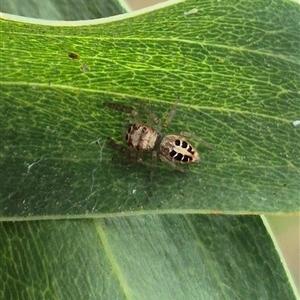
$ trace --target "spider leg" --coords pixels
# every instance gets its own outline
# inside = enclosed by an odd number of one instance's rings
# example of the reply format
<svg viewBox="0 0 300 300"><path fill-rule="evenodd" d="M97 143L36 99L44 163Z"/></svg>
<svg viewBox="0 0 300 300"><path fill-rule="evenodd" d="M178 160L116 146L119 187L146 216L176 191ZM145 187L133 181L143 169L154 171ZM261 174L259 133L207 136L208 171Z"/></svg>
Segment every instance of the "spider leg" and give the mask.
<svg viewBox="0 0 300 300"><path fill-rule="evenodd" d="M130 114L133 118L134 119L130 120L130 123L142 123L142 119L141 115L137 111L132 108L127 107L120 104L114 103L107 103L104 105L112 109L125 113Z"/></svg>
<svg viewBox="0 0 300 300"><path fill-rule="evenodd" d="M149 118L152 123L156 125L159 124L159 119L155 113L151 112L149 112Z"/></svg>
<svg viewBox="0 0 300 300"><path fill-rule="evenodd" d="M213 150L213 147L208 143L200 137L188 132L180 132L181 135L187 138L192 138L192 139L201 143L206 147L211 150Z"/></svg>
<svg viewBox="0 0 300 300"><path fill-rule="evenodd" d="M132 109L123 105L115 103L105 103L104 105L112 109L122 112L130 114L132 111Z"/></svg>
<svg viewBox="0 0 300 300"><path fill-rule="evenodd" d="M152 182L153 177L157 162L157 153L154 149L154 151L152 151L152 162L150 176L150 182Z"/></svg>
<svg viewBox="0 0 300 300"><path fill-rule="evenodd" d="M180 100L180 96L179 98L178 96L168 116L165 121L164 120L163 126L166 127L170 124L173 119L175 115L177 106Z"/></svg>
<svg viewBox="0 0 300 300"><path fill-rule="evenodd" d="M159 156L162 161L166 163L174 169L183 173L185 173L185 170L184 170L177 165L173 162L169 160L161 154Z"/></svg>
<svg viewBox="0 0 300 300"><path fill-rule="evenodd" d="M159 119L156 114L149 109L144 103L140 103L141 107L142 105L143 111L147 112L148 116L148 122L146 122L151 124L149 125L158 125L159 123Z"/></svg>
<svg viewBox="0 0 300 300"><path fill-rule="evenodd" d="M131 114L133 118L133 119L130 120L130 123L134 124L135 123L139 123L139 124L143 123L142 120L142 118L139 112L133 109L131 110Z"/></svg>
<svg viewBox="0 0 300 300"><path fill-rule="evenodd" d="M122 158L117 157L119 158L116 160L122 163L134 163L138 164L143 163L143 161L141 157L139 155L140 153L134 149L133 148L125 147L124 146L117 143L111 138L109 138L109 140L110 146L120 154L122 155Z"/></svg>

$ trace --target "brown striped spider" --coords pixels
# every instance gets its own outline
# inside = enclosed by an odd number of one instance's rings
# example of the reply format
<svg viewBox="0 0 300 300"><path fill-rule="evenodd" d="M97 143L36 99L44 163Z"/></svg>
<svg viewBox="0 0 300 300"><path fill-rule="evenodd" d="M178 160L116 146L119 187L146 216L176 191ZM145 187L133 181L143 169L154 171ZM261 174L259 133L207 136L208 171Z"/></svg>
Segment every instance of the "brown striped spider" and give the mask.
<svg viewBox="0 0 300 300"><path fill-rule="evenodd" d="M132 110L115 104L108 104L109 107L118 110L129 113L133 116L134 120L128 125L125 137L127 145L139 152L152 152L152 168L150 176L150 181L152 179L157 160L157 152L161 160L179 171L184 172L184 170L177 166L180 164L190 164L200 162L200 156L196 149L185 138L192 138L204 144L208 148L212 150L211 146L201 138L186 132L181 132L180 135L162 135L161 132L162 127L167 127L174 117L177 105L180 99L177 98L166 120L162 124L155 114L152 113L147 110L152 121L153 127L145 124L142 122L140 114L136 110Z"/></svg>

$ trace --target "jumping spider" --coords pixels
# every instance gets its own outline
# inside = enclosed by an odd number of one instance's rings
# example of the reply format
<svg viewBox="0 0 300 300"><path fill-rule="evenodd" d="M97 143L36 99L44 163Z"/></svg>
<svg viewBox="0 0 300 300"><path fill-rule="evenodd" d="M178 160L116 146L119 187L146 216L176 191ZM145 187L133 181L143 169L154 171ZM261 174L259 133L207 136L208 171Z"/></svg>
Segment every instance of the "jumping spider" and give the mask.
<svg viewBox="0 0 300 300"><path fill-rule="evenodd" d="M178 97L164 123L160 122L156 115L148 111L150 119L154 127L143 124L140 114L136 110L132 110L115 104L108 104L109 107L118 110L129 113L133 116L134 120L128 124L127 130L125 136L125 138L127 145L139 152L148 152L152 151L152 168L150 176L152 180L154 169L156 165L157 157L157 153L160 153L159 156L162 161L167 163L179 171L184 172L177 164L188 164L195 163L200 161L200 157L197 151L185 138L192 138L204 144L208 148L212 150L211 146L201 138L186 132L181 132L180 135L162 135L161 132L162 127L167 127L174 117L176 108L180 99Z"/></svg>

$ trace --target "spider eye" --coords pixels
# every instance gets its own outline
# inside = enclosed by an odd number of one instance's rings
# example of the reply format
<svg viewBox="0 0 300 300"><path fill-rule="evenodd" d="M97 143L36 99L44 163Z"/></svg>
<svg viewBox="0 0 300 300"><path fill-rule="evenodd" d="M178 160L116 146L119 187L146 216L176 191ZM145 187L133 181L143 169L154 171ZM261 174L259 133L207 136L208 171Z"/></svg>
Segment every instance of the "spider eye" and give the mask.
<svg viewBox="0 0 300 300"><path fill-rule="evenodd" d="M180 145L180 140L176 139L178 140L175 140L175 145L178 146Z"/></svg>

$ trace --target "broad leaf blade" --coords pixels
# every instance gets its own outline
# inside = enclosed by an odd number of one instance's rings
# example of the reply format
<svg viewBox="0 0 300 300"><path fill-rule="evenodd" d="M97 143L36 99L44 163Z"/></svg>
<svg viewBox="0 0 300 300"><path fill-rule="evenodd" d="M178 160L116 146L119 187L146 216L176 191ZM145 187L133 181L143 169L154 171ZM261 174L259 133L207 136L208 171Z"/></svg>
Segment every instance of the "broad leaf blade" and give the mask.
<svg viewBox="0 0 300 300"><path fill-rule="evenodd" d="M7 222L1 224L1 255L2 259L0 276L2 299L8 299L35 299L150 299L274 299L295 299L289 283L277 254L260 218L251 216L242 216L167 215L163 216L140 216L86 220L45 221L25 222Z"/></svg>
<svg viewBox="0 0 300 300"><path fill-rule="evenodd" d="M198 2L188 1L167 8L118 22L82 27L51 27L2 21L2 52L1 117L2 121L1 158L1 204L3 217L52 215L82 215L88 213L120 213L138 210L162 212L205 212L212 211L243 212L291 212L299 210L299 191L300 159L298 154L300 131L291 125L300 115L299 94L299 44L296 25L298 3L274 2L267 10L263 10L264 3L254 7L246 1L233 6L225 1L202 5L195 14L183 14L198 6ZM178 173L162 163L158 164L153 183L148 182L151 165L150 154L143 165L120 164L123 155L110 146L109 139L122 143L121 130L128 117L106 107L107 103L120 103L129 107L138 106L136 102L146 103L151 110L161 116L170 110L177 95L181 96L176 117L164 133L175 133L182 130L196 133L215 147L213 153L197 144L203 161L198 165L191 166L185 174Z"/></svg>

